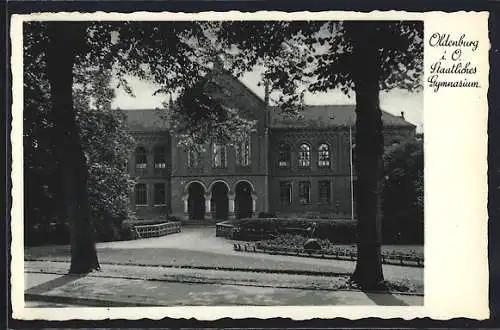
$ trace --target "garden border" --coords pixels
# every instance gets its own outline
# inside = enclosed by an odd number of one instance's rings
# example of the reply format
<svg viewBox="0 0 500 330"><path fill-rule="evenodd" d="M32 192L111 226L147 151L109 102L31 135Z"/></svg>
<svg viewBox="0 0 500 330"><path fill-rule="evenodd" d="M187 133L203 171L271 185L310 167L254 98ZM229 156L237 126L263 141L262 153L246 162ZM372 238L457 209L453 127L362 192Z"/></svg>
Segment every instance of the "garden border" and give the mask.
<svg viewBox="0 0 500 330"><path fill-rule="evenodd" d="M353 252L349 252L337 251L334 253L322 250L309 252L304 249L297 249L273 247L263 245L263 248L258 248L254 245L246 243L243 244L239 243L234 243L232 248L236 251L255 253L261 253L277 255L281 255L327 259L354 261L357 261L357 253ZM381 258L383 264L424 268L424 260L425 259L413 256L400 254L396 254L394 255L382 255Z"/></svg>

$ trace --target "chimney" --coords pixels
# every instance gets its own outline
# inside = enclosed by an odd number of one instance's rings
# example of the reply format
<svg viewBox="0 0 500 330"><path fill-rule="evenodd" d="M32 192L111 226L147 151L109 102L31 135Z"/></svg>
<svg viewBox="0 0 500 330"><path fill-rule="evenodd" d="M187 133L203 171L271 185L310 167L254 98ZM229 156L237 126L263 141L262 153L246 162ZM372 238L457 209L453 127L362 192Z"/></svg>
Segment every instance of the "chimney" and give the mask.
<svg viewBox="0 0 500 330"><path fill-rule="evenodd" d="M401 117L404 121L405 118L404 113L404 111L401 111Z"/></svg>

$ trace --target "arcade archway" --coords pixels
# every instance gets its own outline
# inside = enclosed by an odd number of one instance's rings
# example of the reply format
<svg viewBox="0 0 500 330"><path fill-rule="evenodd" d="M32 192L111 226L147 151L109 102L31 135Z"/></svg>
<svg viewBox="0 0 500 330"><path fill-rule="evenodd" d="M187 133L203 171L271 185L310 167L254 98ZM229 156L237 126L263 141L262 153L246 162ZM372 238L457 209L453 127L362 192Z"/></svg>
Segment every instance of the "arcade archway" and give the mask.
<svg viewBox="0 0 500 330"><path fill-rule="evenodd" d="M253 211L253 202L252 195L253 191L252 187L247 181L241 181L236 184L235 190L235 215L237 219L248 218L252 217Z"/></svg>
<svg viewBox="0 0 500 330"><path fill-rule="evenodd" d="M224 220L228 219L229 211L228 186L224 182L215 182L212 186L211 190L212 194L211 203L211 209L213 216L216 220Z"/></svg>
<svg viewBox="0 0 500 330"><path fill-rule="evenodd" d="M188 192L188 212L190 220L203 220L205 213L205 189L200 183L196 182L189 183Z"/></svg>

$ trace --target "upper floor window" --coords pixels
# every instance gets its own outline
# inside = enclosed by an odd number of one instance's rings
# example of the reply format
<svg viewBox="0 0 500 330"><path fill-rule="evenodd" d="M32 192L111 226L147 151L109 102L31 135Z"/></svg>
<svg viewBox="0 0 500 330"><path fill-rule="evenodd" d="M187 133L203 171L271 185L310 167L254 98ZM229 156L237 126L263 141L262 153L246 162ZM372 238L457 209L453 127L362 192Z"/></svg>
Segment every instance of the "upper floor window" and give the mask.
<svg viewBox="0 0 500 330"><path fill-rule="evenodd" d="M139 168L143 169L147 167L147 152L145 148L143 147L137 147L135 151L135 156L136 168Z"/></svg>
<svg viewBox="0 0 500 330"><path fill-rule="evenodd" d="M330 152L328 144L322 143L324 144L320 144L318 150L318 166L321 167L329 167L330 165Z"/></svg>
<svg viewBox="0 0 500 330"><path fill-rule="evenodd" d="M165 184L166 183L155 183L154 186L154 205L158 206L165 205L166 203Z"/></svg>
<svg viewBox="0 0 500 330"><path fill-rule="evenodd" d="M236 164L242 166L249 166L251 161L251 153L250 155L251 147L251 138L248 134L243 140L235 145L236 157Z"/></svg>
<svg viewBox="0 0 500 330"><path fill-rule="evenodd" d="M299 163L299 167L310 167L311 161L311 152L310 147L309 145L304 143L305 144L301 144L299 148L299 155L298 159Z"/></svg>
<svg viewBox="0 0 500 330"><path fill-rule="evenodd" d="M156 146L154 149L154 166L155 168L164 169L166 166L165 147L163 146Z"/></svg>
<svg viewBox="0 0 500 330"><path fill-rule="evenodd" d="M226 146L221 144L215 143L213 145L212 155L213 157L213 167L218 168L223 168L227 167L227 155Z"/></svg>
<svg viewBox="0 0 500 330"><path fill-rule="evenodd" d="M310 191L311 183L308 181L300 181L299 184L299 200L301 204L306 204L310 203Z"/></svg>
<svg viewBox="0 0 500 330"><path fill-rule="evenodd" d="M188 158L188 167L191 168L195 168L199 167L200 163L200 155L198 151L194 149L189 149L187 154Z"/></svg>
<svg viewBox="0 0 500 330"><path fill-rule="evenodd" d="M139 183L135 185L135 205L138 206L146 206L147 204L147 188L146 184L142 183Z"/></svg>
<svg viewBox="0 0 500 330"><path fill-rule="evenodd" d="M286 144L280 144L278 152L278 167L289 167L290 165L291 154L290 150L290 146Z"/></svg>

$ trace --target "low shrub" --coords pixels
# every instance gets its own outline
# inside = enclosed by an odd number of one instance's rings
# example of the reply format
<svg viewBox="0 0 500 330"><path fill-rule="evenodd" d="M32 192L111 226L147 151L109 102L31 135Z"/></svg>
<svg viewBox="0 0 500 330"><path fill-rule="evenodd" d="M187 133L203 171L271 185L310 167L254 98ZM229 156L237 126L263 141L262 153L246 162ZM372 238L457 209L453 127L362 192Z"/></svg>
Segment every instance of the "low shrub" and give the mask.
<svg viewBox="0 0 500 330"><path fill-rule="evenodd" d="M272 212L262 212L258 213L258 218L276 218L276 214Z"/></svg>
<svg viewBox="0 0 500 330"><path fill-rule="evenodd" d="M169 223L170 221L177 222L182 222L182 220L178 217L170 215L169 216L168 215L166 219Z"/></svg>
<svg viewBox="0 0 500 330"><path fill-rule="evenodd" d="M69 225L65 223L53 222L48 223L39 223L32 225L25 229L25 245L30 246L42 245L51 244L70 244L70 232Z"/></svg>
<svg viewBox="0 0 500 330"><path fill-rule="evenodd" d="M123 223L120 229L120 240L134 240L138 238L137 235L137 233L134 228L134 225L129 223Z"/></svg>
<svg viewBox="0 0 500 330"><path fill-rule="evenodd" d="M120 228L123 221L122 219L117 219L105 220L99 219L94 221L96 237L96 241L101 242L115 241L120 239Z"/></svg>
<svg viewBox="0 0 500 330"><path fill-rule="evenodd" d="M70 227L68 223L56 222L50 222L48 223L37 223L26 227L24 241L26 246L51 245L63 245L70 244ZM132 223L126 223L119 219L108 220L96 219L94 222L94 230L96 242L103 242L124 240L135 239L135 232Z"/></svg>
<svg viewBox="0 0 500 330"><path fill-rule="evenodd" d="M329 240L338 243L352 243L356 241L356 227L355 222L342 220L337 221L333 220L288 219L286 218L251 218L249 219L242 219L234 221L234 239L243 240L259 240L268 239L286 234L293 235L299 235L305 237L311 237Z"/></svg>

